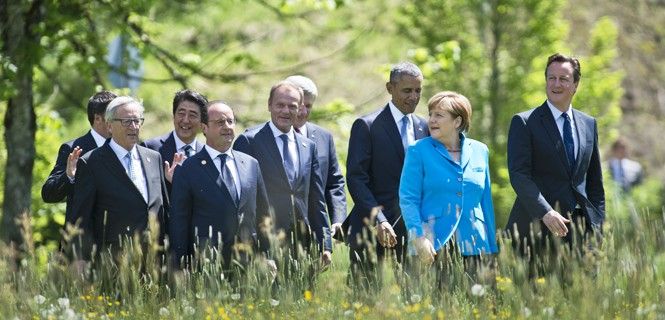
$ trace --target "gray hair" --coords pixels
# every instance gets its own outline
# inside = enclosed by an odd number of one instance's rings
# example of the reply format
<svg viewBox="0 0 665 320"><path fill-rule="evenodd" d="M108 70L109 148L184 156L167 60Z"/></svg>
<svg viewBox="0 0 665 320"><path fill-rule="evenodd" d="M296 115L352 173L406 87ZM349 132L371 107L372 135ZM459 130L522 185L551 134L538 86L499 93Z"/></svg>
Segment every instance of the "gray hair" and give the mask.
<svg viewBox="0 0 665 320"><path fill-rule="evenodd" d="M393 66L390 72L390 76L389 80L391 83L395 83L399 81L403 75L419 78L423 78L421 70L414 64L410 62L403 61Z"/></svg>
<svg viewBox="0 0 665 320"><path fill-rule="evenodd" d="M105 114L105 118L106 122L110 122L115 118L118 108L125 105L133 104L139 107L141 115L144 113L144 109L143 105L139 101L132 97L126 96L118 96L111 101L106 109Z"/></svg>
<svg viewBox="0 0 665 320"><path fill-rule="evenodd" d="M305 95L314 98L318 97L318 91L316 86L314 82L310 78L300 75L293 75L286 78L285 80L290 82L300 87L303 91Z"/></svg>

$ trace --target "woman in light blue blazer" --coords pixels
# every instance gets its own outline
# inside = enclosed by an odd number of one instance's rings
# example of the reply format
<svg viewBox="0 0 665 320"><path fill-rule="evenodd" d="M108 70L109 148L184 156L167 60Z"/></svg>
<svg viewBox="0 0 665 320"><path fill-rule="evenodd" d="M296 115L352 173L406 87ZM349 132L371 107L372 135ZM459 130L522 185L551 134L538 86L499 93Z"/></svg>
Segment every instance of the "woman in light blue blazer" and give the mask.
<svg viewBox="0 0 665 320"><path fill-rule="evenodd" d="M429 116L428 125L431 136L421 140L409 147L402 172L399 193L400 205L405 223L417 255L424 261L429 263L443 259L449 255L462 255L465 267L478 266L482 256L498 252L495 230L495 219L490 187L490 176L487 145L466 137L465 133L469 129L472 111L469 99L455 92L445 91L436 94L428 102Z"/></svg>

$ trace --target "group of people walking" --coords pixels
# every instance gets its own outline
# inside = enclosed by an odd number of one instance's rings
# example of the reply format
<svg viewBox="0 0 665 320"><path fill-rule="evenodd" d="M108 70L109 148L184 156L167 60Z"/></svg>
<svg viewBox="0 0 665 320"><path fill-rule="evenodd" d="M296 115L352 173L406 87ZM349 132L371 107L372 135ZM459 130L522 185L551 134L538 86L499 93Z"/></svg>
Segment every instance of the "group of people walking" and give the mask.
<svg viewBox="0 0 665 320"><path fill-rule="evenodd" d="M318 95L317 87L309 78L294 75L273 85L267 102L270 119L235 136L236 115L232 107L220 100L211 100L192 90L178 91L173 101L173 132L141 142L139 136L144 120L144 108L138 100L104 91L93 95L88 104L89 133L61 146L56 164L41 192L45 202L67 201L66 222L82 229L82 239L65 246L82 259L91 259L94 252L121 250L122 238L146 231L151 220L159 223L161 240L167 239L170 261L175 268L191 267L192 257L204 247L217 248L224 266L260 259L273 271L280 267L294 273L299 258L317 258L323 270L331 263L333 237L349 245L349 284L368 291L381 287L380 265L390 256L398 265L407 265L411 259L442 267L451 256L460 258L471 274L474 268L491 267L491 256L499 251L492 199L489 162L490 153L486 145L469 137L472 120L472 103L461 94L450 90L437 93L427 101L428 120L414 114L421 97L423 75L417 66L405 61L392 67L386 88L392 99L377 110L354 121L351 131L346 164L346 177L342 176L331 132L307 120ZM540 106L513 116L508 134L508 166L511 183L517 196L506 230L521 254L533 260L552 242L574 244L600 236L605 214L596 120L571 106L582 75L578 60L556 53L548 58L545 70L547 100ZM347 217L346 186L354 204ZM195 140L200 129L205 134L205 143Z"/></svg>

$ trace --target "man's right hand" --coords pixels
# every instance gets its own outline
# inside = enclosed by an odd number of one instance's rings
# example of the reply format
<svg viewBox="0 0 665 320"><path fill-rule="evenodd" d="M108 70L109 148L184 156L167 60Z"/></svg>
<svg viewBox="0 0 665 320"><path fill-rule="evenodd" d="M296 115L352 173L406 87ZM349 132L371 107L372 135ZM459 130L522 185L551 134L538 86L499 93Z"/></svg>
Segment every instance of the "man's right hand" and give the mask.
<svg viewBox="0 0 665 320"><path fill-rule="evenodd" d="M67 176L71 179L74 179L76 171L77 162L82 152L82 149L78 146L76 146L69 155L67 161L66 172Z"/></svg>
<svg viewBox="0 0 665 320"><path fill-rule="evenodd" d="M434 262L436 254L436 252L431 241L425 237L420 237L415 240L415 244L416 250L422 262L426 263L428 265Z"/></svg>
<svg viewBox="0 0 665 320"><path fill-rule="evenodd" d="M567 235L568 231L566 224L571 222L570 220L565 218L561 214L554 210L550 210L550 211L546 213L543 217L543 222L547 227L551 233L558 237L564 237Z"/></svg>
<svg viewBox="0 0 665 320"><path fill-rule="evenodd" d="M385 247L392 248L397 244L397 237L391 225L388 221L384 221L378 225L377 230L377 235L379 243Z"/></svg>

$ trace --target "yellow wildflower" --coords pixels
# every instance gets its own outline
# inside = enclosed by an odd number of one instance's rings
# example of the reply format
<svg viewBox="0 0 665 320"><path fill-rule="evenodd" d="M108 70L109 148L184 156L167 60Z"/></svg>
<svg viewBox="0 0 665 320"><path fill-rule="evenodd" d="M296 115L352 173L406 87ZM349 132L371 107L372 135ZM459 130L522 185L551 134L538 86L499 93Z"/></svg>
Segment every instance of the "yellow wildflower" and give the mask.
<svg viewBox="0 0 665 320"><path fill-rule="evenodd" d="M304 299L307 301L311 301L312 299L312 292L308 290L307 289L304 293Z"/></svg>

